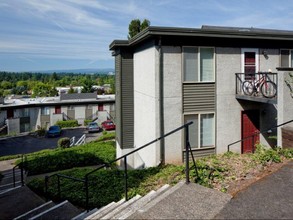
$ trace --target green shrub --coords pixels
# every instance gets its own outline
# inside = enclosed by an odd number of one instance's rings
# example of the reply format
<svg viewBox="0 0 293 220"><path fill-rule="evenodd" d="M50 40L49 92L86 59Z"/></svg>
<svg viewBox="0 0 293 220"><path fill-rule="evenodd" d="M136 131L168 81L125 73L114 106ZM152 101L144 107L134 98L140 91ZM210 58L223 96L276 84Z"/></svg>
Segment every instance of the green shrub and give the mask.
<svg viewBox="0 0 293 220"><path fill-rule="evenodd" d="M57 143L57 146L60 148L64 149L65 148L69 148L70 146L70 138L66 137L62 138L60 138Z"/></svg>
<svg viewBox="0 0 293 220"><path fill-rule="evenodd" d="M78 121L76 120L69 120L65 121L57 121L56 124L57 125L61 127L62 128L74 127L78 127L79 125L78 126Z"/></svg>
<svg viewBox="0 0 293 220"><path fill-rule="evenodd" d="M93 121L88 119L87 119L85 120L84 121L84 125L86 126Z"/></svg>
<svg viewBox="0 0 293 220"><path fill-rule="evenodd" d="M32 175L57 171L60 170L69 169L75 167L79 167L95 165L106 163L108 163L114 160L116 156L116 151L111 142L100 143L92 142L87 144L70 148L61 149L59 148L52 150L48 150L43 153L34 154L27 156L27 170L29 175Z"/></svg>
<svg viewBox="0 0 293 220"><path fill-rule="evenodd" d="M256 144L256 149L254 154L253 155L253 159L265 165L268 162L273 162L278 163L282 161L281 159L281 155L279 153L278 148L274 149L270 148L271 149L266 149L262 144L258 144L257 146Z"/></svg>

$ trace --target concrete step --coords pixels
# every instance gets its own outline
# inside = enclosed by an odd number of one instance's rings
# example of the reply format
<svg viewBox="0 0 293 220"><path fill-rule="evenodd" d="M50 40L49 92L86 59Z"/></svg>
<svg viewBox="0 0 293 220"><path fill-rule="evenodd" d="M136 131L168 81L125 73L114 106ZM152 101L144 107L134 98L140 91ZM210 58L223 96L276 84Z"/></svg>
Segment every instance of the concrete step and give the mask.
<svg viewBox="0 0 293 220"><path fill-rule="evenodd" d="M15 183L15 187L14 187L14 183L12 182L13 183L8 183L0 186L0 193L9 189L13 189L14 188L18 186L21 186L22 185L21 181L16 181Z"/></svg>
<svg viewBox="0 0 293 220"><path fill-rule="evenodd" d="M98 210L98 211L89 216L84 219L88 220L95 219L99 219L116 208L117 207L124 203L125 201L125 199L121 199L120 201L116 202L112 202Z"/></svg>
<svg viewBox="0 0 293 220"><path fill-rule="evenodd" d="M165 198L171 194L183 185L184 185L184 182L179 182L179 183L172 187L170 187L166 190L165 190L161 193L155 198L144 206L139 209L138 209L130 216L127 217L129 218L136 218L137 215L140 215L140 213L143 213L147 211L151 208L153 207Z"/></svg>
<svg viewBox="0 0 293 220"><path fill-rule="evenodd" d="M24 187L19 187L12 189L9 190L0 194L0 201L1 219L12 219L17 217L45 203L45 201L38 196L27 187L23 186Z"/></svg>
<svg viewBox="0 0 293 220"><path fill-rule="evenodd" d="M13 219L14 220L20 220L24 219L22 220L28 219L48 209L54 206L55 204L51 201L48 202L43 204L23 214Z"/></svg>
<svg viewBox="0 0 293 220"><path fill-rule="evenodd" d="M204 187L194 183L185 184L184 182L180 182L150 202L145 206L139 210L129 217L131 219L213 219L218 212L231 200L231 196L228 194L222 193L216 190Z"/></svg>
<svg viewBox="0 0 293 220"><path fill-rule="evenodd" d="M64 220L62 219L66 220L70 219L74 217L82 212L66 200L64 202L57 204L54 206L30 218L32 220L51 220L53 219Z"/></svg>
<svg viewBox="0 0 293 220"><path fill-rule="evenodd" d="M136 196L125 202L119 206L117 207L113 210L101 218L102 219L113 219L115 215L116 215L123 210L132 204L140 199L141 197L140 195L136 195Z"/></svg>
<svg viewBox="0 0 293 220"><path fill-rule="evenodd" d="M22 186L21 185L14 187L10 188L0 191L0 198L1 196L2 195L8 193L11 191L16 190Z"/></svg>
<svg viewBox="0 0 293 220"><path fill-rule="evenodd" d="M98 211L98 209L96 208L89 211L90 212L85 211L81 213L70 220L82 220L89 216Z"/></svg>
<svg viewBox="0 0 293 220"><path fill-rule="evenodd" d="M126 208L118 214L114 216L114 219L126 219L132 215L138 210L142 208L147 205L147 204L170 188L171 187L167 184L163 186L156 191L153 190L133 204Z"/></svg>

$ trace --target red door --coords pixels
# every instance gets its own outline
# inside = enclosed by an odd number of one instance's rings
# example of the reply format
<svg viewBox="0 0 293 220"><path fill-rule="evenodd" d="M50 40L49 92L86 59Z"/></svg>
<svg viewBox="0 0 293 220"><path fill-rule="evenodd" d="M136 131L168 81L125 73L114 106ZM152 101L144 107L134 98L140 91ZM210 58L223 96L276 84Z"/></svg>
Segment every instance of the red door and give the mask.
<svg viewBox="0 0 293 220"><path fill-rule="evenodd" d="M103 104L99 104L98 107L98 111L104 111L104 107Z"/></svg>
<svg viewBox="0 0 293 220"><path fill-rule="evenodd" d="M248 138L242 142L242 153L245 153L254 152L254 150L255 144L259 142L259 111L257 110L249 110L245 111L242 111L242 139Z"/></svg>
<svg viewBox="0 0 293 220"><path fill-rule="evenodd" d="M55 106L55 114L61 114L61 106Z"/></svg>

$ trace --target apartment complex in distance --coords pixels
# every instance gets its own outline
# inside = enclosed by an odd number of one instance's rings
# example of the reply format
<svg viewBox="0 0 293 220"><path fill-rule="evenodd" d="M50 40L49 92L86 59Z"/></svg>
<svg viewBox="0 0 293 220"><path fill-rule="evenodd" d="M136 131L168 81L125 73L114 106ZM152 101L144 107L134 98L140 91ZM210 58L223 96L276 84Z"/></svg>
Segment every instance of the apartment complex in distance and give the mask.
<svg viewBox="0 0 293 220"><path fill-rule="evenodd" d="M0 126L2 133L19 133L33 131L40 127L45 128L55 124L59 120L77 120L79 124L83 125L85 120L96 120L101 123L103 121L115 117L115 95L98 95L96 93L83 93L63 94L57 97L49 97L14 99L6 99L2 98L0 104Z"/></svg>

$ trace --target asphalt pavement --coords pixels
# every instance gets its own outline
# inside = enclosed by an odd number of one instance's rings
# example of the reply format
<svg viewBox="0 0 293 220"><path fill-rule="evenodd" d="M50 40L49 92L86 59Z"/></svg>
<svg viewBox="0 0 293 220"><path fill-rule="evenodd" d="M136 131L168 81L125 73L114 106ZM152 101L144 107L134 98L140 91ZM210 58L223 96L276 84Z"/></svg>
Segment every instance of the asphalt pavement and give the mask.
<svg viewBox="0 0 293 220"><path fill-rule="evenodd" d="M293 219L293 160L279 169L279 170L249 186L246 190L239 192L221 211L214 219Z"/></svg>
<svg viewBox="0 0 293 220"><path fill-rule="evenodd" d="M93 139L95 139L102 133L94 133L88 134L85 128L77 128L75 129L63 129L62 131L62 135L59 137L50 138L46 137L38 137L31 135L20 136L16 137L2 138L0 140L0 156L5 156L9 155L22 154L30 153L38 151L45 149L52 149L57 147L57 143L60 138L67 137L71 138L71 137L75 136L75 141L76 141L84 134L86 134L87 138L86 142L88 142Z"/></svg>

